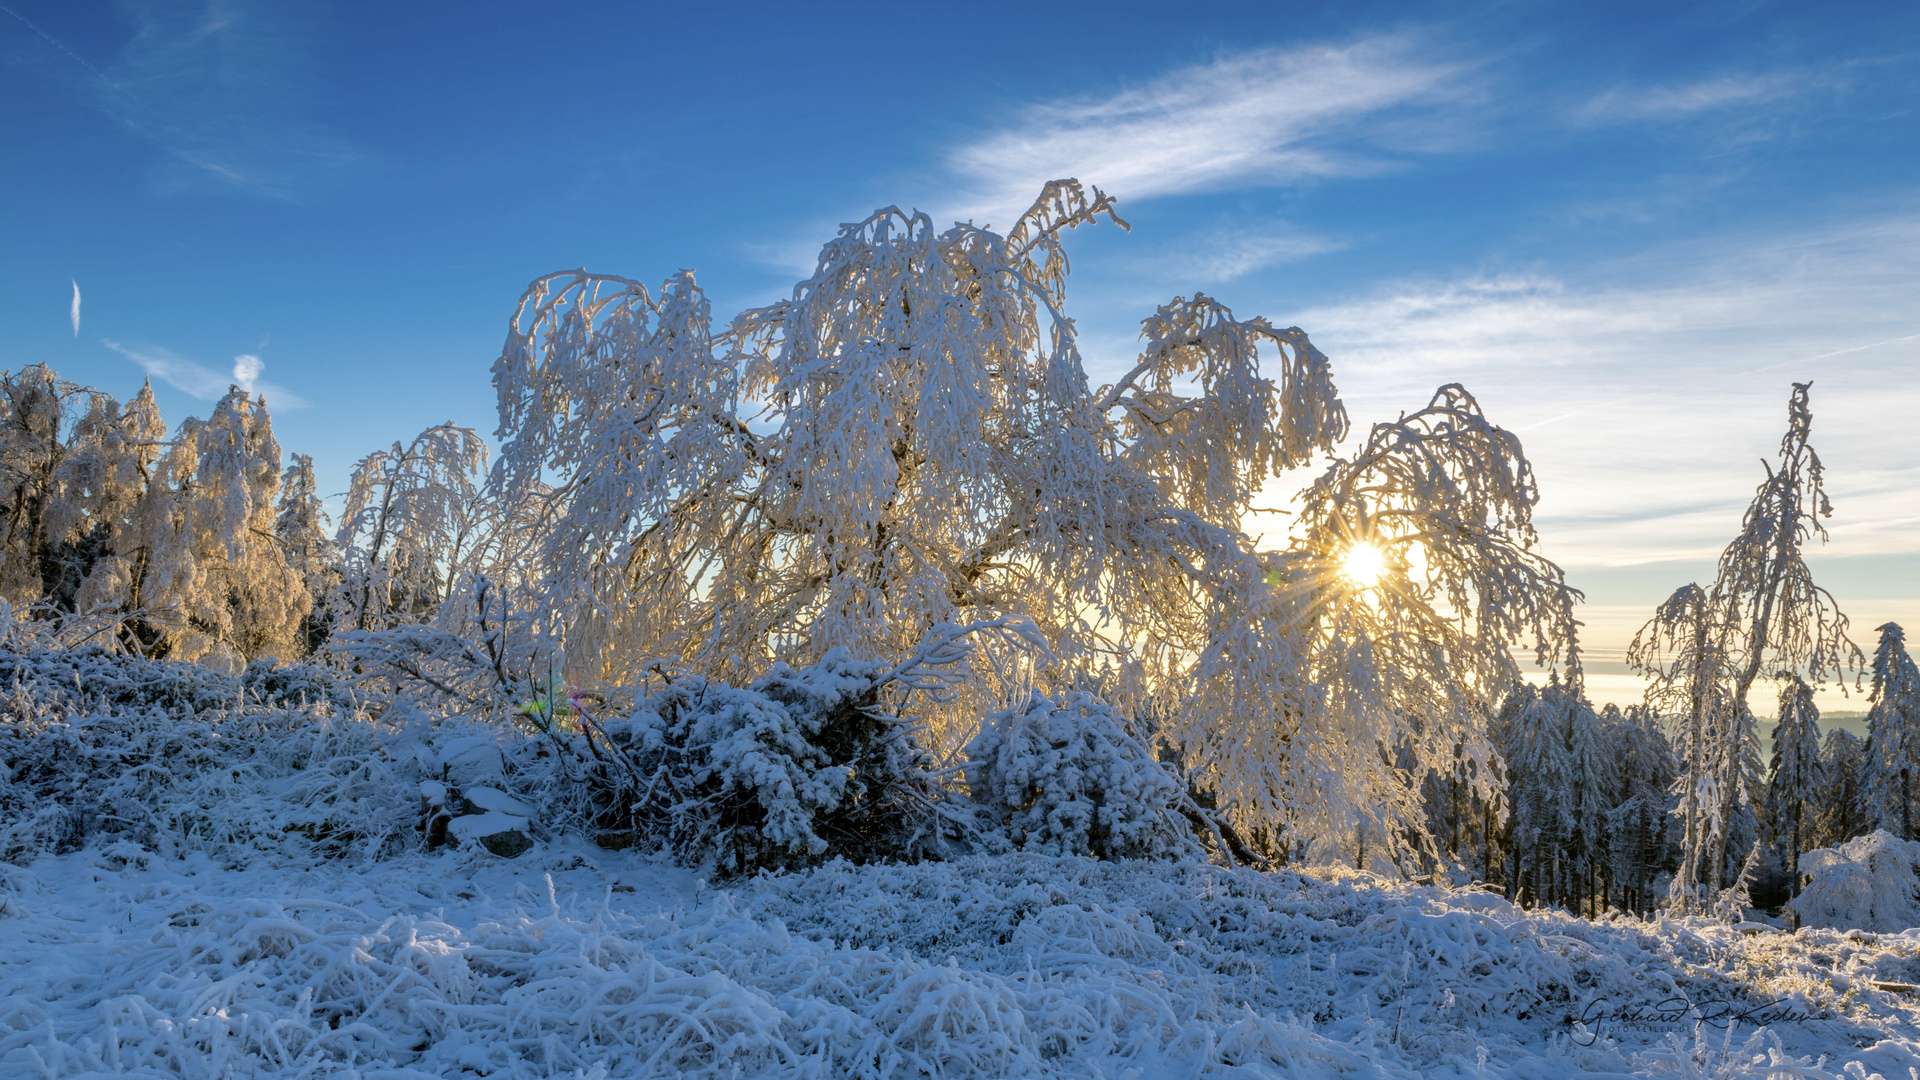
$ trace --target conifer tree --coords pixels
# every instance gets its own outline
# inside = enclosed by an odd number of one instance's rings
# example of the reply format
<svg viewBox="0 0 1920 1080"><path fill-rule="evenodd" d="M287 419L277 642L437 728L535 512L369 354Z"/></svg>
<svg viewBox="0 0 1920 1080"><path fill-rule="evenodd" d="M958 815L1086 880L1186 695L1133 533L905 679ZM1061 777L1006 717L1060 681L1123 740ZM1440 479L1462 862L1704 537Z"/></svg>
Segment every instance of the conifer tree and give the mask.
<svg viewBox="0 0 1920 1080"><path fill-rule="evenodd" d="M1903 629L1895 622L1879 626L1880 639L1873 658L1864 794L1872 827L1886 830L1903 840L1914 840L1917 814L1915 802L1920 796L1920 672L1906 650Z"/></svg>
<svg viewBox="0 0 1920 1080"><path fill-rule="evenodd" d="M1789 895L1797 895L1799 857L1810 848L1825 782L1820 751L1819 711L1814 703L1812 687L1796 675L1785 681L1781 691L1778 722L1774 734L1766 802L1768 819L1782 852L1784 865L1791 880Z"/></svg>
<svg viewBox="0 0 1920 1080"><path fill-rule="evenodd" d="M1594 917L1605 898L1600 876L1606 866L1611 835L1607 815L1616 806L1614 795L1619 783L1619 764L1609 730L1586 696L1578 669L1559 689L1567 734L1568 759L1573 787L1572 800L1573 830L1569 851L1570 863L1577 876L1569 883L1574 889L1567 908Z"/></svg>
<svg viewBox="0 0 1920 1080"><path fill-rule="evenodd" d="M1601 717L1618 764L1614 804L1607 815L1609 869L1619 906L1644 914L1663 898L1658 883L1673 868L1672 799L1670 792L1679 771L1678 762L1658 715L1640 705L1621 710L1609 704Z"/></svg>
<svg viewBox="0 0 1920 1080"><path fill-rule="evenodd" d="M1520 684L1508 696L1496 721L1500 749L1509 777L1509 813L1506 845L1510 861L1508 893L1516 902L1533 905L1555 901L1553 868L1574 828L1573 783L1564 733L1553 702L1532 685Z"/></svg>
<svg viewBox="0 0 1920 1080"><path fill-rule="evenodd" d="M1527 902L1557 904L1575 911L1596 911L1604 900L1599 881L1607 866L1608 813L1614 809L1619 770L1609 732L1585 696L1577 668L1570 678L1563 681L1555 674L1541 690L1523 684L1510 693L1495 721L1496 739L1509 775L1509 843L1515 890L1524 885Z"/></svg>
<svg viewBox="0 0 1920 1080"><path fill-rule="evenodd" d="M1868 833L1873 827L1867 808L1863 779L1867 770L1867 748L1858 737L1842 728L1836 727L1827 733L1822 754L1822 772L1825 782L1822 790L1821 806L1815 822L1816 837L1811 847L1832 847Z"/></svg>

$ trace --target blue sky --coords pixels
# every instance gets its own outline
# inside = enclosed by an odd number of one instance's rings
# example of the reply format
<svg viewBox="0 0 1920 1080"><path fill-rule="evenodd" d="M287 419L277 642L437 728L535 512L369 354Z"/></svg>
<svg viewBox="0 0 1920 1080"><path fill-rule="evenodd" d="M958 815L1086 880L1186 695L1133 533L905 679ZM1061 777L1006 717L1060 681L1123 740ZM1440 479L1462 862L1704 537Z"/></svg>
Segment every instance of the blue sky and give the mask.
<svg viewBox="0 0 1920 1080"><path fill-rule="evenodd" d="M579 266L653 280L691 266L723 313L784 295L837 224L889 203L1000 224L1052 176L1076 176L1116 194L1133 228L1076 234L1074 308L1094 380L1128 365L1137 321L1170 296L1201 290L1314 336L1361 424L1419 406L1438 383L1463 381L1498 421L1521 432L1543 478L1542 538L1589 595L1589 640L1604 661L1667 591L1710 572L1782 431L1790 382L1814 379L1815 432L1837 511L1815 566L1867 641L1887 617L1920 624L1920 43L1920 7L1911 4L943 5L109 4L0 0L0 327L7 367L39 362L125 397L151 369L169 421L205 411L241 356L256 357L284 447L313 453L333 487L359 454L447 418L492 431L489 367L518 294L537 273ZM73 281L84 294L78 334L69 323Z"/></svg>

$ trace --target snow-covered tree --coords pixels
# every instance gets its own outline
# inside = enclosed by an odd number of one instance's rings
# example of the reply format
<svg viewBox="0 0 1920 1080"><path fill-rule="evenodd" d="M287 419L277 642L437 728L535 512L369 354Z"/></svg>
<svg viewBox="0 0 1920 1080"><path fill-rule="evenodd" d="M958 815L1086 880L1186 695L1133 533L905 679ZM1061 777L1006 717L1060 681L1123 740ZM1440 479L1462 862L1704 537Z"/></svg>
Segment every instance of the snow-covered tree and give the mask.
<svg viewBox="0 0 1920 1080"><path fill-rule="evenodd" d="M1879 626L1880 639L1872 661L1872 677L1864 783L1864 793L1870 824L1875 828L1888 831L1903 840L1916 840L1916 799L1920 799L1920 673L1905 646L1903 629L1896 623Z"/></svg>
<svg viewBox="0 0 1920 1080"><path fill-rule="evenodd" d="M300 577L313 600L299 633L309 652L324 641L328 628L326 601L340 580L338 553L327 530L328 518L318 491L311 455L295 454L283 473L273 532L290 566Z"/></svg>
<svg viewBox="0 0 1920 1080"><path fill-rule="evenodd" d="M1573 787L1565 737L1557 710L1534 686L1521 684L1508 696L1494 726L1510 780L1508 828L1506 845L1511 863L1508 885L1509 894L1521 903L1552 903L1556 894L1553 881L1556 862L1574 828L1571 798Z"/></svg>
<svg viewBox="0 0 1920 1080"><path fill-rule="evenodd" d="M1457 746L1449 770L1428 770L1422 783L1429 832L1440 850L1424 869L1437 878L1459 885L1502 880L1497 872L1503 866L1499 835L1508 820L1504 762L1498 755L1488 762L1472 758L1464 744ZM1503 745L1496 718L1490 738L1496 747ZM1488 779L1478 775L1482 768L1491 770Z"/></svg>
<svg viewBox="0 0 1920 1080"><path fill-rule="evenodd" d="M1872 820L1867 811L1864 783L1867 767L1867 749L1859 738L1842 728L1836 727L1827 733L1822 755L1822 774L1825 780L1822 792L1821 808L1816 818L1816 845L1823 847L1833 847L1872 831Z"/></svg>
<svg viewBox="0 0 1920 1080"><path fill-rule="evenodd" d="M1683 824L1683 861L1674 879L1673 905L1683 912L1713 908L1757 836L1754 798L1761 790L1756 731L1747 696L1758 676L1798 676L1816 685L1864 659L1845 634L1847 623L1828 592L1815 584L1801 552L1807 538L1827 535L1820 519L1831 514L1819 458L1807 443L1812 420L1806 383L1795 383L1789 405L1789 425L1778 456L1744 515L1741 532L1722 554L1711 591L1692 584L1676 592L1638 634L1628 653L1629 663L1652 677L1647 702L1680 719L1683 774L1678 808Z"/></svg>
<svg viewBox="0 0 1920 1080"><path fill-rule="evenodd" d="M144 537L142 514L155 505L154 487L158 462L169 444L166 425L160 414L149 381L109 424L83 425L90 430L83 440L77 427L75 453L61 471L69 479L67 495L77 507L57 512L55 518L84 519L93 545L70 605L74 612L116 619L115 633L88 638L109 647L123 644L142 651L158 643L158 630L142 622L139 585L152 549Z"/></svg>
<svg viewBox="0 0 1920 1080"><path fill-rule="evenodd" d="M43 521L53 473L64 454L64 428L69 407L66 401L79 389L63 382L42 364L8 373L0 384L0 476L0 496L5 498L6 531L0 557L0 589L11 602L37 600L44 588L41 572L44 543Z"/></svg>
<svg viewBox="0 0 1920 1080"><path fill-rule="evenodd" d="M164 430L147 387L125 410L106 393L85 392L86 411L74 420L60 461L52 474L43 523L43 538L46 544L42 573L46 601L59 611L81 613L79 591L97 564L114 551L115 532L129 517L148 484L150 464L163 448Z"/></svg>
<svg viewBox="0 0 1920 1080"><path fill-rule="evenodd" d="M1256 555L1239 525L1264 482L1331 450L1348 429L1325 359L1303 332L1241 317L1204 295L1175 298L1143 322L1140 358L1110 386L1090 385L1065 308L1065 231L1114 214L1110 197L1061 180L1002 234L967 223L939 232L925 215L888 208L842 230L789 300L743 313L719 330L691 274L674 275L657 294L637 281L576 271L537 279L517 307L496 372L503 445L496 478L504 494L552 483L539 564L546 650L575 680L625 682L660 659L739 686L775 661L801 666L839 647L863 658L898 659L936 625L1020 615L1039 626L1056 660L1043 668L985 650L972 687L927 716L944 751L964 745L982 716L1038 687L1061 691L1100 678L1123 713L1162 715L1192 774L1237 815L1344 846L1370 818L1388 838L1419 832L1419 779L1465 752L1492 767L1481 719L1517 676L1507 643L1525 633L1552 654L1565 641L1572 593L1533 548L1534 484L1516 438L1487 421L1464 389L1446 387L1421 411L1375 429L1356 458L1339 464L1306 496L1300 533L1286 552ZM1360 546L1387 561L1382 580L1363 583L1341 571ZM1382 759L1383 748L1408 747L1411 772Z"/></svg>
<svg viewBox="0 0 1920 1080"><path fill-rule="evenodd" d="M1648 912L1665 897L1660 881L1672 870L1674 845L1670 825L1671 789L1679 772L1678 762L1657 714L1638 705L1622 711L1611 705L1601 714L1607 743L1617 758L1617 785L1607 817L1607 852L1610 883L1618 906L1637 912Z"/></svg>
<svg viewBox="0 0 1920 1080"><path fill-rule="evenodd" d="M1789 887L1790 897L1798 892L1798 867L1801 855L1814 846L1815 824L1825 786L1820 750L1819 712L1814 703L1812 687L1795 675L1782 686L1779 707L1779 720L1774 733L1766 801L1767 815L1792 881Z"/></svg>
<svg viewBox="0 0 1920 1080"><path fill-rule="evenodd" d="M1517 437L1489 421L1464 387L1447 384L1425 408L1374 428L1351 458L1338 459L1300 495L1296 528L1287 549L1264 557L1273 602L1248 610L1229 606L1198 654L1191 682L1161 682L1182 697L1186 744L1198 767L1217 778L1227 802L1288 823L1325 844L1347 844L1341 817L1304 813L1304 807L1343 807L1388 842L1381 853L1398 857L1403 842L1431 843L1404 824L1419 818L1419 783L1429 772L1453 773L1464 755L1489 798L1495 772L1484 720L1521 676L1509 645L1520 640L1534 645L1537 660L1574 666L1572 606L1580 594L1565 585L1561 570L1539 554L1530 518L1538 489Z"/></svg>
<svg viewBox="0 0 1920 1080"><path fill-rule="evenodd" d="M1604 875L1610 838L1607 814L1615 808L1614 796L1619 783L1619 764L1610 731L1585 695L1577 671L1574 678L1560 684L1567 733L1568 753L1574 784L1572 803L1574 829L1570 851L1571 895L1562 901L1572 910L1596 916L1605 901Z"/></svg>
<svg viewBox="0 0 1920 1080"><path fill-rule="evenodd" d="M1572 910L1597 909L1604 899L1599 880L1607 865L1608 821L1619 781L1617 752L1600 717L1586 698L1577 675L1563 682L1556 676L1541 690L1523 684L1508 695L1493 729L1510 777L1509 855L1514 868L1509 887L1532 903L1560 904Z"/></svg>
<svg viewBox="0 0 1920 1080"><path fill-rule="evenodd" d="M234 668L257 656L296 657L306 652L299 630L313 603L305 584L278 544L274 528L282 458L266 406L235 386L205 421L189 417L158 461L154 478L135 513L134 536L145 548L145 562L137 583L137 602L161 636L164 653L171 658Z"/></svg>
<svg viewBox="0 0 1920 1080"><path fill-rule="evenodd" d="M342 556L341 576L328 602L336 629L364 631L427 621L452 591L482 541L484 511L477 510L487 449L475 431L448 422L422 431L413 441L367 455L355 465L335 543Z"/></svg>
<svg viewBox="0 0 1920 1080"><path fill-rule="evenodd" d="M0 595L13 603L45 602L54 611L72 612L78 587L109 546L113 525L140 491L139 478L128 474L127 464L138 454L151 461L154 450L128 447L128 431L119 404L106 394L68 382L42 364L0 375L0 513L4 513L4 535L0 537Z"/></svg>

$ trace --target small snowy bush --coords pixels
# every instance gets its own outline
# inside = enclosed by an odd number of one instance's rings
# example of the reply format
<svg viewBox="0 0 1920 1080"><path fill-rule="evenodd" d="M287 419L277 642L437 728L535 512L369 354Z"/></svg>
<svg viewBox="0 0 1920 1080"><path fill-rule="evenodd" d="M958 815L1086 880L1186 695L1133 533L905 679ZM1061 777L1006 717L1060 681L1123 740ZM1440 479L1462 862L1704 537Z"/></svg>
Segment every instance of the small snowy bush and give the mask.
<svg viewBox="0 0 1920 1080"><path fill-rule="evenodd" d="M256 705L296 707L326 703L343 714L353 711L363 700L325 669L306 665L277 666L274 657L256 659L239 675L224 674L198 664L147 660L94 647L21 651L0 649L0 690L28 688L46 709L135 709L153 706L170 712L191 714Z"/></svg>
<svg viewBox="0 0 1920 1080"><path fill-rule="evenodd" d="M1086 692L1071 692L1054 699L1035 692L1024 706L992 715L966 750L967 787L996 834L1016 849L1055 855L1089 855L1101 858L1164 855L1176 851L1186 830L1173 806L1182 795L1176 779L1131 736L1108 704Z"/></svg>
<svg viewBox="0 0 1920 1080"><path fill-rule="evenodd" d="M1920 925L1920 880L1914 868L1920 860L1920 843L1901 841L1882 829L1836 846L1804 853L1800 861L1800 872L1811 875L1811 880L1791 905L1805 926L1892 933Z"/></svg>
<svg viewBox="0 0 1920 1080"><path fill-rule="evenodd" d="M0 654L0 860L22 864L42 855L116 844L161 851L199 850L233 865L265 852L301 859L382 853L406 843L419 817L408 766L383 751L393 732L339 707L353 697L322 671L257 662L238 677L216 673L194 664L144 660L92 648Z"/></svg>
<svg viewBox="0 0 1920 1080"><path fill-rule="evenodd" d="M929 756L913 737L913 727L884 711L878 693L890 666L854 660L844 649L835 649L818 664L796 670L780 664L744 690L686 675L639 702L628 720L607 725L607 741L624 766L602 774L630 783L639 825L659 833L680 859L694 865L711 861L723 874L807 865L832 855L863 859L913 855L935 840L939 791L931 777Z"/></svg>

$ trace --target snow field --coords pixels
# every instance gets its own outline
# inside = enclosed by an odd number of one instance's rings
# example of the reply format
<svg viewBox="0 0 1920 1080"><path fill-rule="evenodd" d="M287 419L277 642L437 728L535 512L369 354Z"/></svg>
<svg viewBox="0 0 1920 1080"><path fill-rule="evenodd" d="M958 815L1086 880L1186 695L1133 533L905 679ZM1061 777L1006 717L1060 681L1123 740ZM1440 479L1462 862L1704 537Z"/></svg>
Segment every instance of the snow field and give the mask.
<svg viewBox="0 0 1920 1080"><path fill-rule="evenodd" d="M1360 874L1233 871L1195 861L1097 859L1033 851L914 864L827 865L715 887L655 856L588 846L570 792L543 743L479 721L420 717L397 707L370 721L339 688L285 669L224 676L72 653L7 656L0 733L0 1076L11 1077L1136 1077L1689 1076L1902 1078L1920 1063L1915 997L1874 984L1920 984L1920 935L1742 932L1707 920L1592 923L1554 912L1526 913L1488 893L1389 885ZM426 851L428 795L525 811L537 847L509 861L472 847ZM1673 999L1748 1007L1784 998L1796 1015L1768 1028L1574 1022Z"/></svg>
<svg viewBox="0 0 1920 1080"><path fill-rule="evenodd" d="M224 867L201 855L162 860L123 842L8 870L0 942L0 1070L7 1076L356 1077L953 1077L1870 1076L1900 1077L1920 1061L1912 1001L1869 985L1920 968L1920 939L1814 932L1748 937L1714 924L1589 923L1563 915L1528 915L1489 895L1161 863L1114 863L1033 855L904 866L828 866L715 891L667 863L558 842L509 863L480 853L413 855L362 865ZM1568 1021L1591 1001L1646 1004L1675 992L1702 1001L1775 993L1791 982L1825 1018L1751 1029L1635 1032L1601 1028L1588 1047ZM1753 1056L1791 1063L1790 1071L1747 1068Z"/></svg>

